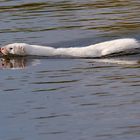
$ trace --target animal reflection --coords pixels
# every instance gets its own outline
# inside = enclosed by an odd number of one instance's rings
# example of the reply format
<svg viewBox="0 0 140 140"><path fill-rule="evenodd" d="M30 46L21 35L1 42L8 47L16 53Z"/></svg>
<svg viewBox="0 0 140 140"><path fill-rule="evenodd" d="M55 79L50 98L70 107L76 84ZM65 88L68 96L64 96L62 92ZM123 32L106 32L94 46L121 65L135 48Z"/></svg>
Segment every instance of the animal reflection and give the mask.
<svg viewBox="0 0 140 140"><path fill-rule="evenodd" d="M24 57L4 57L0 59L0 68L3 69L23 69L27 67L35 66L39 64L40 64L42 59L37 58L35 59L36 58ZM120 57L112 58L96 59L84 59L84 61L87 61L91 63L96 63L94 62L101 63L106 63L124 65L124 66L127 65L138 65L140 64L139 55L135 57ZM83 59L82 60L83 62Z"/></svg>
<svg viewBox="0 0 140 140"><path fill-rule="evenodd" d="M37 64L35 61L37 60L33 59L28 59L24 57L16 57L12 58L1 58L0 61L0 68L5 69L23 69L29 66L32 66Z"/></svg>

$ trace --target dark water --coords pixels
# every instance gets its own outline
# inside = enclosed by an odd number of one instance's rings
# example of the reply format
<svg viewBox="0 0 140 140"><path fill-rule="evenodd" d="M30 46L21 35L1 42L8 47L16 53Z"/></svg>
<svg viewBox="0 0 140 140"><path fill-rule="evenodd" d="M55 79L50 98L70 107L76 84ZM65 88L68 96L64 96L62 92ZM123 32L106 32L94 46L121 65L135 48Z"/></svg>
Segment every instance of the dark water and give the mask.
<svg viewBox="0 0 140 140"><path fill-rule="evenodd" d="M0 140L59 140L93 140L140 140L140 55L135 56L127 56L119 58L101 59L55 59L33 58L16 58L6 59L2 58L0 62L0 73L1 77L0 84ZM140 40L140 0L121 0L117 1L111 0L75 0L67 1L55 0L51 1L47 0L0 0L0 39L1 45L16 42L26 42L26 43L43 45L45 44L57 47L82 46L92 44L106 40L128 37L134 37Z"/></svg>

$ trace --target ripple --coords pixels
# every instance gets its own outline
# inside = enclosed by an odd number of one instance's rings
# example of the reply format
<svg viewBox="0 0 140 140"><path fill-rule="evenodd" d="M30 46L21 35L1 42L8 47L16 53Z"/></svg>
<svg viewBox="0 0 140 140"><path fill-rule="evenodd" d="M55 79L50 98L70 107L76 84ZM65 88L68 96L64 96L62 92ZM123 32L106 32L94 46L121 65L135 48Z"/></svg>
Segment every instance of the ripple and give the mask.
<svg viewBox="0 0 140 140"><path fill-rule="evenodd" d="M49 119L61 117L68 117L72 115L66 114L55 114L57 115L52 115L39 117L33 118L36 119L42 119L40 120L45 119Z"/></svg>
<svg viewBox="0 0 140 140"><path fill-rule="evenodd" d="M46 91L52 92L50 91L54 92L52 91L58 91L62 89L67 89L68 87L66 85L65 87L61 87L51 88L43 89L45 88L38 89L38 88L31 91L33 92L48 92Z"/></svg>
<svg viewBox="0 0 140 140"><path fill-rule="evenodd" d="M80 106L95 106L100 104L98 103L82 103L84 104L80 104Z"/></svg>
<svg viewBox="0 0 140 140"><path fill-rule="evenodd" d="M3 91L9 92L12 91L17 91L22 89L19 88L12 88L8 89L4 89Z"/></svg>
<svg viewBox="0 0 140 140"><path fill-rule="evenodd" d="M66 133L68 131L53 131L51 132L42 132L38 134L43 135L49 135L47 134L53 135Z"/></svg>
<svg viewBox="0 0 140 140"><path fill-rule="evenodd" d="M33 82L29 84L38 84L36 85L43 84L59 84L70 83L74 83L80 81L78 80L64 80L60 81L54 81L40 82Z"/></svg>

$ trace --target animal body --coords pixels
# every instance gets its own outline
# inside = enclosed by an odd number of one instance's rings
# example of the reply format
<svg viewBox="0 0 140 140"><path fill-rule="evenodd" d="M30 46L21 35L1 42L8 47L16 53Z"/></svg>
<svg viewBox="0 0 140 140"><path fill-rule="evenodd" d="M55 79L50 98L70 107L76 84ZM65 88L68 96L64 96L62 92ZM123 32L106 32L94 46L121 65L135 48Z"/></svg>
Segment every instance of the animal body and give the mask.
<svg viewBox="0 0 140 140"><path fill-rule="evenodd" d="M89 57L94 58L106 56L113 54L125 53L126 54L137 52L139 49L140 51L140 44L136 39L130 38L126 38L122 39L119 39L103 42L96 44L83 47L79 47L61 48L55 48L48 46L32 45L24 43L17 43L9 44L4 46L0 49L2 54L5 55L11 55L28 56L44 56L53 57L55 56L80 58L85 58Z"/></svg>

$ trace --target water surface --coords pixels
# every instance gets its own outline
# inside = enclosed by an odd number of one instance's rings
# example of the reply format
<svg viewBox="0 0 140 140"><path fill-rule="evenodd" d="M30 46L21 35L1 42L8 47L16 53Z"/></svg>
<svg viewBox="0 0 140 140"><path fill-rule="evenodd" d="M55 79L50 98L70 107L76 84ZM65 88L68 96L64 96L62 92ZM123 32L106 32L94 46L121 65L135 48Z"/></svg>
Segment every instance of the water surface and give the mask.
<svg viewBox="0 0 140 140"><path fill-rule="evenodd" d="M105 59L70 59L24 58L11 58L9 59L1 58L0 63L0 72L1 76L0 85L0 139L5 140L42 140L49 139L54 140L58 139L65 140L111 140L139 140L140 134L140 113L139 109L140 101L140 58L138 54L135 56L128 56ZM54 1L44 0L1 0L0 5L0 31L1 37L0 39L1 45L16 42L23 42L32 44L47 45L58 47L83 46L117 38L134 37L140 40L140 35L139 31L140 27L140 0L124 0L120 1L106 0L92 0L73 0L69 1L53 0Z"/></svg>

